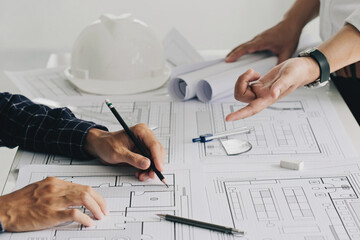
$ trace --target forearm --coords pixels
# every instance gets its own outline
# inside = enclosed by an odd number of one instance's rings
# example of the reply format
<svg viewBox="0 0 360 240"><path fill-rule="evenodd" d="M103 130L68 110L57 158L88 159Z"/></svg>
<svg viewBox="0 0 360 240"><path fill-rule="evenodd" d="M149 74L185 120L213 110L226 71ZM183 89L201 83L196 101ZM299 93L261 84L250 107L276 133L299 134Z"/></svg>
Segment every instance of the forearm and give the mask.
<svg viewBox="0 0 360 240"><path fill-rule="evenodd" d="M19 146L27 150L51 153L64 155L79 158L85 158L87 155L83 148L87 132L93 127L106 128L99 126L94 123L78 119L73 115L69 109L65 108L50 109L49 107L43 105L35 104L25 97L20 95L14 95L7 93L0 93L0 136L1 144L10 147Z"/></svg>
<svg viewBox="0 0 360 240"><path fill-rule="evenodd" d="M282 22L289 25L292 29L296 31L301 32L304 26L313 19L319 15L319 12L320 4L319 0L296 0L294 4L293 5L284 16Z"/></svg>
<svg viewBox="0 0 360 240"><path fill-rule="evenodd" d="M338 33L318 47L321 52L325 55L329 63L330 67L330 72L334 72L340 69L345 66L349 65L355 62L360 61L360 32L356 28L349 24L346 24Z"/></svg>

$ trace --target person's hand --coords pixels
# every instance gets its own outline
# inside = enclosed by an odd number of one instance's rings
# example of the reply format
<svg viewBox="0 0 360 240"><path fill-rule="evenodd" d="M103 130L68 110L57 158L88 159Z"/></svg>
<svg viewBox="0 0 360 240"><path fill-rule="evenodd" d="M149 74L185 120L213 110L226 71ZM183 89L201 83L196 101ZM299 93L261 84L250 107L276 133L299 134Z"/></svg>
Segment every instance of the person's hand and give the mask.
<svg viewBox="0 0 360 240"><path fill-rule="evenodd" d="M14 192L0 197L0 219L6 231L13 232L17 232L39 230L55 226L66 221L75 221L86 226L91 226L95 223L89 216L74 208L68 209L72 206L85 206L93 215L97 219L102 219L108 212L106 202L102 196L90 187L61 180L54 177L49 177L41 181L36 182Z"/></svg>
<svg viewBox="0 0 360 240"><path fill-rule="evenodd" d="M111 164L127 163L141 170L135 173L139 180L143 181L149 178L154 178L155 174L152 170L149 171L150 163L149 159L141 155L131 139L128 136L124 130L113 132L107 132L94 128L89 131L87 135L84 149L90 154L101 159L104 163ZM130 128L146 149L148 149L156 167L160 172L163 171L164 159L166 153L163 147L154 134L145 124L138 124Z"/></svg>
<svg viewBox="0 0 360 240"><path fill-rule="evenodd" d="M319 67L315 61L309 57L302 57L300 58L296 58L290 59L276 66L260 79L260 74L251 69L250 69L239 77L235 86L234 97L238 100L249 104L243 108L226 116L226 121L232 121L249 117L259 112L283 97L287 95L299 87L312 82L319 77L320 73ZM256 81L258 81L252 84L249 83Z"/></svg>
<svg viewBox="0 0 360 240"><path fill-rule="evenodd" d="M260 51L264 51L268 50L272 52L278 56L278 63L280 63L291 57L297 46L301 32L293 26L289 26L288 22L280 22L280 23L258 35L251 40L240 45L232 50L226 57L226 62L234 62L243 55L252 53Z"/></svg>

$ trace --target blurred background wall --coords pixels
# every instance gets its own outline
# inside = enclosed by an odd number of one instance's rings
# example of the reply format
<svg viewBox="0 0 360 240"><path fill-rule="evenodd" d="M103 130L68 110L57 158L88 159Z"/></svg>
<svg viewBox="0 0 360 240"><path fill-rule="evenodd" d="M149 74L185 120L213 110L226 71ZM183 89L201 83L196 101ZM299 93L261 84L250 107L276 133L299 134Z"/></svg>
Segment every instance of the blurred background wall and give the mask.
<svg viewBox="0 0 360 240"><path fill-rule="evenodd" d="M111 13L115 14L130 13L149 24L156 32L161 40L172 27L178 29L192 44L197 50L210 49L231 49L240 43L250 39L260 32L277 23L292 4L294 0L179 0L63 0L59 1L43 0L0 0L0 50L8 49L32 49L70 51L72 45L80 31L88 24L95 20L103 13ZM309 33L318 39L318 20L314 20L304 31Z"/></svg>

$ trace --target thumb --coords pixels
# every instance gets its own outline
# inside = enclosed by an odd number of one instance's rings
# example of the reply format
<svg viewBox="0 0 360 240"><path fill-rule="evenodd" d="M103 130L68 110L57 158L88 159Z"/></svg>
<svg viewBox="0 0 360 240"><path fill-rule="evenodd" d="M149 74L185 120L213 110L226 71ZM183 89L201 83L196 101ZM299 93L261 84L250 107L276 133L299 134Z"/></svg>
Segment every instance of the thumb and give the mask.
<svg viewBox="0 0 360 240"><path fill-rule="evenodd" d="M144 170L148 169L150 166L150 160L147 158L139 154L132 152L128 150L124 155L123 157L123 161L139 169Z"/></svg>

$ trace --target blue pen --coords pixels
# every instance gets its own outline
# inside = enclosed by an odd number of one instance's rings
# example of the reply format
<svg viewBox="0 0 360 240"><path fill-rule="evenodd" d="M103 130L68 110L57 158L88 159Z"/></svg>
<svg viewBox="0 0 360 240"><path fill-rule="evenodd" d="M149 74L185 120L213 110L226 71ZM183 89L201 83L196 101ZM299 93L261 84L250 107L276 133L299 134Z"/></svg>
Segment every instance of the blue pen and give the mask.
<svg viewBox="0 0 360 240"><path fill-rule="evenodd" d="M214 135L215 134L207 134L201 135L197 138L193 138L192 141L195 142L208 142L213 140L214 139L225 137L238 134L249 133L255 129L252 126L251 128L247 127L241 127L243 128L235 129L236 130L222 132Z"/></svg>

